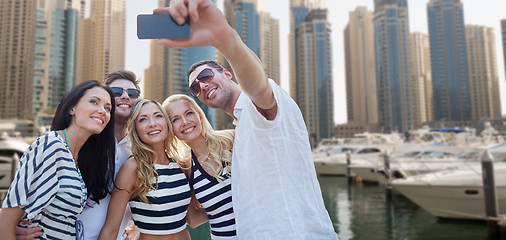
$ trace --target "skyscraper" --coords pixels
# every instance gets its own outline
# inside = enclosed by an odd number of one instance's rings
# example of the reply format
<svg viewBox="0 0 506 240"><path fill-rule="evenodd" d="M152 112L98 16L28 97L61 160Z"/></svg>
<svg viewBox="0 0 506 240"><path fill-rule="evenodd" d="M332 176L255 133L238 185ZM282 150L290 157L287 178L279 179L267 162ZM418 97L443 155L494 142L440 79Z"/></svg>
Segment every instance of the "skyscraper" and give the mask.
<svg viewBox="0 0 506 240"><path fill-rule="evenodd" d="M260 54L259 56L264 66L267 76L275 81L279 86L280 82L280 63L279 24L279 20L271 17L269 13L261 11L260 14Z"/></svg>
<svg viewBox="0 0 506 240"><path fill-rule="evenodd" d="M471 103L469 83L467 47L466 43L463 5L460 0L431 0L427 4L429 36L430 42L434 100L434 121L467 121L471 120Z"/></svg>
<svg viewBox="0 0 506 240"><path fill-rule="evenodd" d="M407 0L374 0L374 27L375 53L378 106L378 119L380 127L386 132L396 131L403 132L415 127L415 123L412 113L412 97L409 93L412 83L410 83L409 70L410 43L409 38L409 21Z"/></svg>
<svg viewBox="0 0 506 240"><path fill-rule="evenodd" d="M151 49L150 66L145 71L145 80L144 95L146 98L155 100L161 102L166 98L173 94L188 94L188 80L187 71L193 63L203 60L216 60L216 52L214 48L209 46L205 47L179 48L169 48L156 44L156 40L151 40ZM204 111L211 124L216 128L221 128L216 125L216 111L206 106L197 100L197 102ZM158 0L158 6L161 7L169 6L170 0Z"/></svg>
<svg viewBox="0 0 506 240"><path fill-rule="evenodd" d="M412 101L412 114L415 127L419 127L422 123L433 120L433 98L432 83L430 59L430 51L428 35L422 33L416 32L410 34L410 47L411 51L410 68L410 74L412 86L409 90Z"/></svg>
<svg viewBox="0 0 506 240"><path fill-rule="evenodd" d="M295 89L296 95L295 100L299 106L305 121L312 146L315 146L322 139L332 137L334 133L333 108L333 88L332 65L330 30L330 24L327 20L327 9L312 9L296 27L296 31L294 35L296 68Z"/></svg>
<svg viewBox="0 0 506 240"><path fill-rule="evenodd" d="M503 49L503 53L505 69L506 71L506 19L502 19L504 20L501 20L501 28Z"/></svg>
<svg viewBox="0 0 506 240"><path fill-rule="evenodd" d="M296 70L297 68L295 52L296 53L295 43L295 39L296 29L299 24L304 21L310 10L314 8L325 8L324 0L289 0L290 27L288 39L289 49L289 95L294 99L296 99Z"/></svg>
<svg viewBox="0 0 506 240"><path fill-rule="evenodd" d="M37 9L37 20L35 50L34 69L33 81L32 112L34 116L41 112L54 112L66 93L75 85L77 61L78 39L78 28L80 20L84 15L85 0L60 0L48 1L38 0Z"/></svg>
<svg viewBox="0 0 506 240"><path fill-rule="evenodd" d="M374 49L374 37L372 15L372 11L367 11L366 7L357 7L355 10L349 13L349 21L344 31L346 83L347 115L349 123L374 124L378 124L377 100Z"/></svg>
<svg viewBox="0 0 506 240"><path fill-rule="evenodd" d="M471 100L472 119L478 120L484 117L489 118L501 118L501 110L497 64L495 48L494 32L492 28L473 25L466 25L466 39L468 59L469 79L470 94Z"/></svg>
<svg viewBox="0 0 506 240"><path fill-rule="evenodd" d="M99 81L104 79L109 73L124 69L125 65L125 44L126 22L126 0L91 0L90 5L90 17L85 20L83 25L80 29L82 44L79 44L78 82L94 79Z"/></svg>
<svg viewBox="0 0 506 240"><path fill-rule="evenodd" d="M32 110L32 98L34 69L35 43L36 35L41 34L36 32L37 2L32 0L10 1L12 0L0 0L0 61L0 70L2 73L0 76L0 118L30 118Z"/></svg>

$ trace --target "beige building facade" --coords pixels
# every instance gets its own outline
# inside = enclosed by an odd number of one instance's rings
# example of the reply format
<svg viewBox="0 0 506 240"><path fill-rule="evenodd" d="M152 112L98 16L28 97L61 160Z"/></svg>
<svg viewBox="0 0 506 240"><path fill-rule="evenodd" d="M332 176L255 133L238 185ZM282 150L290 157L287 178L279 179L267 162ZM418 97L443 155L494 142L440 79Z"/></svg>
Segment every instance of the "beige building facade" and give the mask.
<svg viewBox="0 0 506 240"><path fill-rule="evenodd" d="M90 0L90 17L84 20L80 30L82 44L79 43L77 83L89 80L103 80L108 74L125 68L125 49L126 19L126 0Z"/></svg>
<svg viewBox="0 0 506 240"><path fill-rule="evenodd" d="M358 7L349 13L349 21L344 30L344 53L345 57L346 87L347 113L348 122L364 124L378 124L377 96L374 49L374 37L372 16L372 12L367 10L366 7Z"/></svg>
<svg viewBox="0 0 506 240"><path fill-rule="evenodd" d="M494 33L493 28L473 25L466 25L466 36L469 76L469 82L471 101L471 105L472 119L477 120L484 118L501 118L501 109L498 74L495 47Z"/></svg>
<svg viewBox="0 0 506 240"><path fill-rule="evenodd" d="M36 20L37 2L32 0L10 1L12 0L0 0L0 58L2 62L0 65L1 76L0 74L0 118L4 119L9 118L30 118L31 114L33 83L33 74L36 31Z"/></svg>
<svg viewBox="0 0 506 240"><path fill-rule="evenodd" d="M411 55L410 58L410 75L411 87L409 90L411 97L413 110L412 113L412 117L414 122L413 127L417 128L420 127L423 122L432 121L433 119L433 92L430 58L430 49L428 35L423 33L415 32L410 34Z"/></svg>

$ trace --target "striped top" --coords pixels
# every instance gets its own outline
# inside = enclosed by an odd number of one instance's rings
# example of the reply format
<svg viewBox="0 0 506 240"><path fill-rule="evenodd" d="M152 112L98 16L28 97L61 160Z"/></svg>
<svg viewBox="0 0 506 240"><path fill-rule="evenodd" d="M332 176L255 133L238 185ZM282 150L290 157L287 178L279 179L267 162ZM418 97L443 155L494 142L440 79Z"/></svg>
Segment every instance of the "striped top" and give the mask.
<svg viewBox="0 0 506 240"><path fill-rule="evenodd" d="M43 230L43 235L38 239L67 239L76 238L76 223L77 215L81 213L86 199L86 187L82 178L76 166L72 155L66 146L65 141L54 131L40 137L28 147L20 160L15 177L10 187L2 206L3 208L12 207L19 207L25 211L22 219L32 221L32 225L28 225L21 222L20 225L26 227L33 227L40 226Z"/></svg>
<svg viewBox="0 0 506 240"><path fill-rule="evenodd" d="M192 151L192 171L190 181L195 193L197 199L205 209L209 220L211 231L212 239L237 239L236 233L235 216L232 205L231 178L226 176L227 169L226 166L223 170L222 176L224 180L220 182L214 177L208 174L199 163L197 158Z"/></svg>
<svg viewBox="0 0 506 240"><path fill-rule="evenodd" d="M177 233L186 229L186 216L187 210L191 197L191 191L186 177L177 163L171 159L170 163L166 165L153 164L158 174L158 186L154 185L156 189L149 192L146 195L150 204L144 203L138 197L132 198L129 202L135 226L139 233L155 235L165 235ZM156 181L153 178L153 183Z"/></svg>

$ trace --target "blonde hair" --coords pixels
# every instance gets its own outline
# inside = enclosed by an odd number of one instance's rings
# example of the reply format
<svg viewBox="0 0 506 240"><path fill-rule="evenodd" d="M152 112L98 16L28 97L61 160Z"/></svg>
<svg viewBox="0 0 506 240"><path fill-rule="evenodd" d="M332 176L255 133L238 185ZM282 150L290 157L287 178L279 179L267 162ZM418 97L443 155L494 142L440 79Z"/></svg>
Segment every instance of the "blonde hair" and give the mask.
<svg viewBox="0 0 506 240"><path fill-rule="evenodd" d="M162 105L165 111L170 104L180 100L184 100L190 103L191 107L198 115L202 123L202 137L207 141L208 147L208 155L201 157L201 163L204 159L208 158L217 163L218 167L214 168L210 163L206 162L203 164L214 170L213 177L220 181L223 180L222 174L225 167L227 168L226 176L230 178L231 173L232 151L235 134L235 130L214 130L212 126L207 119L203 111L191 97L181 94L174 94L165 100ZM175 138L178 143L188 147L185 143L176 138Z"/></svg>
<svg viewBox="0 0 506 240"><path fill-rule="evenodd" d="M137 165L136 172L138 185L135 188L133 192L133 196L137 195L142 202L149 203L146 194L151 190L155 190L158 183L158 175L154 167L154 163L156 158L155 153L150 147L141 140L136 130L136 120L140 113L141 108L148 103L152 103L156 104L164 116L167 122L168 132L169 134L167 138L164 142L165 150L169 158L170 157L177 161L177 152L174 143L174 137L171 124L169 124L168 115L163 107L156 101L144 99L140 99L135 104L133 108L132 113L128 121L128 127L129 137L131 141L131 151ZM155 182L151 182L153 178L155 178Z"/></svg>

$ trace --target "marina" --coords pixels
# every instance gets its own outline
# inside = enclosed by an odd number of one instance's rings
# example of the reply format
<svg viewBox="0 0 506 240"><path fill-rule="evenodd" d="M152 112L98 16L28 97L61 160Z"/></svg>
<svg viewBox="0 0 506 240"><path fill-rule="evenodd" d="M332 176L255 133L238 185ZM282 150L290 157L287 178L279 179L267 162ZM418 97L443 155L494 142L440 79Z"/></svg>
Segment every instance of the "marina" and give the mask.
<svg viewBox="0 0 506 240"><path fill-rule="evenodd" d="M390 199L385 192L385 188L376 183L355 183L348 185L346 177L328 176L320 176L319 180L326 208L334 225L334 228L341 240L369 240L373 239L384 240L415 240L419 239L444 240L452 239L467 240L487 240L487 224L483 221L444 219L435 217L405 197L399 194L393 194Z"/></svg>

